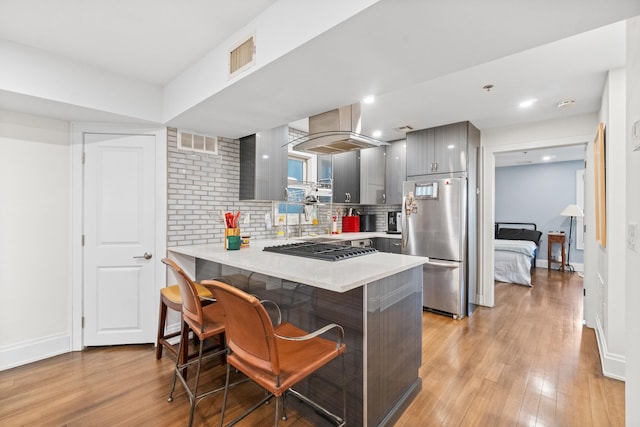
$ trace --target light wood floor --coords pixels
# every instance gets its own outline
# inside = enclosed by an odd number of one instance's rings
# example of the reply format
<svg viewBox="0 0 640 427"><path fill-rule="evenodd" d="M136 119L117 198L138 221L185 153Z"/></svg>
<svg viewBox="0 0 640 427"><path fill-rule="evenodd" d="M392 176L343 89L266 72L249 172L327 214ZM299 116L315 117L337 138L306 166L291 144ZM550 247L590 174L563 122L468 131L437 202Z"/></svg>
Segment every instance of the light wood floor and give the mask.
<svg viewBox="0 0 640 427"><path fill-rule="evenodd" d="M500 283L496 285L496 308L478 308L471 317L460 321L429 313L423 315L423 364L419 374L423 380L423 388L395 426L624 426L624 383L602 376L594 331L582 326L582 281L578 275L537 269L533 288ZM166 401L171 376L172 358L166 356L156 362L152 345L141 345L91 349L59 356L0 373L0 426L184 426L188 417L188 401L179 384L172 403ZM217 395L201 402L196 412L195 426L217 426L221 397ZM248 382L234 389L229 402L232 417L249 399L261 397L261 390ZM271 424L273 407L269 405L262 408L240 425L261 427ZM224 369L214 366L208 370L205 382L221 384ZM310 426L291 412L290 418L280 426Z"/></svg>

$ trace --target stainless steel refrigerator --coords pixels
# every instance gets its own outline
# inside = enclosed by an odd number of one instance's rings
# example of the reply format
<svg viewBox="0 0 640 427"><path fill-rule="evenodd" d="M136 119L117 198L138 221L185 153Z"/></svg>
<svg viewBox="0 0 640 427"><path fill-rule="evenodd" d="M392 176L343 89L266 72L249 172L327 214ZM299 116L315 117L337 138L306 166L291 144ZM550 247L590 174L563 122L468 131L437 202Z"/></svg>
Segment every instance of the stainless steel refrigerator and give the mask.
<svg viewBox="0 0 640 427"><path fill-rule="evenodd" d="M468 314L468 233L469 216L468 216L467 177L432 178L428 177L413 181L403 182L402 229L402 254L425 256L429 258L429 262L423 266L423 307L444 314L451 315L455 318L462 318Z"/></svg>

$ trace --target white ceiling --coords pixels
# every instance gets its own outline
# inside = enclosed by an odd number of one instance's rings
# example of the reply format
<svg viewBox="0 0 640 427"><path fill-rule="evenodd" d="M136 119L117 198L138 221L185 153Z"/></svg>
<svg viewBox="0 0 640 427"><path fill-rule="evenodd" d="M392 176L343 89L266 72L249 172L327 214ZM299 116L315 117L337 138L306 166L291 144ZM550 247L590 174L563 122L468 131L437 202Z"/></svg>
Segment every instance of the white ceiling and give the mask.
<svg viewBox="0 0 640 427"><path fill-rule="evenodd" d="M243 0L239 2L227 0L133 0L129 1L87 0L0 0L0 38L50 52L61 57L158 85L166 84L234 32L270 6L276 0Z"/></svg>
<svg viewBox="0 0 640 427"><path fill-rule="evenodd" d="M358 0L372 5L331 27L287 53L183 111L157 122L220 136L237 138L260 130L302 120L308 116L358 101L367 94L376 94L376 102L362 107L363 133L382 130L381 140L394 140L405 136L395 128L407 125L419 129L466 120L473 122L480 130L598 112L607 71L625 66L625 19L640 14L640 0L540 0L533 2L494 0L463 3L447 0ZM291 11L291 19L314 21L314 15L300 17L295 13L301 6L290 0L135 0L127 1L87 0L0 0L0 39L45 51L57 57L163 88L240 29L277 8L281 15ZM72 120L143 122L138 118L115 111L103 111L3 89L0 78L0 108ZM529 98L539 99L530 109L519 109L518 103ZM555 104L568 99L577 101L573 107L560 109ZM340 7L340 0L324 0L327 9ZM269 48L261 45L258 33L257 50ZM491 91L482 90L486 84L494 85Z"/></svg>
<svg viewBox="0 0 640 427"><path fill-rule="evenodd" d="M585 160L585 151L586 147L583 143L578 145L550 148L546 148L516 151L512 152L495 153L495 167L518 166L523 166L535 164L581 160Z"/></svg>

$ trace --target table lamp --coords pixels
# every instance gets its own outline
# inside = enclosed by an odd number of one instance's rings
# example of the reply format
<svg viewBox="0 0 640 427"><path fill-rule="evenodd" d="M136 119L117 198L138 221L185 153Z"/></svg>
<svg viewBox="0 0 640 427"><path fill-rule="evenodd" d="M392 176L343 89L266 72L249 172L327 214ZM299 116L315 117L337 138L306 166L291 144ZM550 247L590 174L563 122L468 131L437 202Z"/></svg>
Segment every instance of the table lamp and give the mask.
<svg viewBox="0 0 640 427"><path fill-rule="evenodd" d="M575 204L568 204L560 214L561 216L570 217L570 225L568 245L568 250L567 257L566 266L572 273L574 270L570 263L570 252L572 237L573 219L576 217L584 217L584 214L581 208Z"/></svg>

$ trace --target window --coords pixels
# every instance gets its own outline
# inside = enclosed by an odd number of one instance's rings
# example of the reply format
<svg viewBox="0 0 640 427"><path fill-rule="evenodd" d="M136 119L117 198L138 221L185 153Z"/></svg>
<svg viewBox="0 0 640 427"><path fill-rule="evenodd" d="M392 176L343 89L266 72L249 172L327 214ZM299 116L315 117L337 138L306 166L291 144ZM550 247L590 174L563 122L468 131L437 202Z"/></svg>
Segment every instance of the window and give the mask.
<svg viewBox="0 0 640 427"><path fill-rule="evenodd" d="M292 158L288 158L288 177L293 178L299 181L305 181L305 161L300 159Z"/></svg>
<svg viewBox="0 0 640 427"><path fill-rule="evenodd" d="M289 179L294 179L301 182L304 181L308 181L308 166L309 158L296 155L289 154L288 161L288 175L287 175Z"/></svg>

